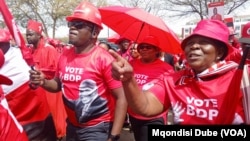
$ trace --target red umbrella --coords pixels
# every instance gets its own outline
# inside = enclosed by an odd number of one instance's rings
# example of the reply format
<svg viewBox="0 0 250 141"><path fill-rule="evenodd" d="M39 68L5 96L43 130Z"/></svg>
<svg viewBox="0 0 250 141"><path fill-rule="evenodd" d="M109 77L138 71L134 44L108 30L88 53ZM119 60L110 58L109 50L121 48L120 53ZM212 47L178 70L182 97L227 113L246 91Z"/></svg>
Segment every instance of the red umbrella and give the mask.
<svg viewBox="0 0 250 141"><path fill-rule="evenodd" d="M162 19L147 12L139 8L131 8L119 6L106 6L108 7L103 7L99 8L102 18L103 23L105 24L120 35L121 36L129 39L136 42L140 43L143 39L145 36L149 36L149 35L157 37L160 43L159 47L164 51L170 53L174 53L174 54L182 52L182 50L180 46L180 41L173 31L169 29Z"/></svg>

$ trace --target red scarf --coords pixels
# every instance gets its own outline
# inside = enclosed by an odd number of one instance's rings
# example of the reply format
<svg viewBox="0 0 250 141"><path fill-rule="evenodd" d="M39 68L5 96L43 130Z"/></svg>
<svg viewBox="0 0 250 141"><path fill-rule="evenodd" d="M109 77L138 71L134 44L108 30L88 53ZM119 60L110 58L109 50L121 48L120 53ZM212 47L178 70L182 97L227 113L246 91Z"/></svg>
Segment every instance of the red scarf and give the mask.
<svg viewBox="0 0 250 141"><path fill-rule="evenodd" d="M184 85L192 81L202 81L202 79L210 77L215 75L219 75L229 71L233 69L238 67L238 64L232 61L221 61L213 65L209 68L200 73L195 75L194 71L190 68L187 69L184 73L185 75L181 77L178 83L178 85Z"/></svg>

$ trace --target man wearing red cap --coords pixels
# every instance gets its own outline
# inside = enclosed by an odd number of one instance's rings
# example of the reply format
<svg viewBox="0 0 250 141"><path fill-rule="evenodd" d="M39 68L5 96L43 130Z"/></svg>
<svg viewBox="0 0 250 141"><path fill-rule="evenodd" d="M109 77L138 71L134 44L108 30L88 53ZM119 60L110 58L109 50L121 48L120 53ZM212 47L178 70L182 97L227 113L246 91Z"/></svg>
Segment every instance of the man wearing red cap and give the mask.
<svg viewBox="0 0 250 141"><path fill-rule="evenodd" d="M51 92L57 92L62 90L63 94L63 100L68 117L67 120L67 132L66 141L92 141L96 140L101 141L117 141L123 125L127 109L127 104L121 83L113 79L111 75L111 63L114 59L107 51L96 44L99 33L102 28L101 15L97 8L92 4L90 2L82 1L75 9L72 15L66 17L69 29L69 43L73 45L70 49L66 50L61 54L54 79L46 79L41 71L37 70L30 70L30 81L32 84L40 86Z"/></svg>
<svg viewBox="0 0 250 141"><path fill-rule="evenodd" d="M28 44L30 44L32 46L32 50L33 58L35 63L35 67L38 69L40 69L45 72L47 72L47 77L52 78L53 78L53 74L55 71L57 65L57 61L58 55L55 48L47 43L46 42L42 34L42 24L39 22L33 20L29 20L27 26L26 33L26 37Z"/></svg>
<svg viewBox="0 0 250 141"><path fill-rule="evenodd" d="M184 69L170 74L165 74L145 85L143 85L149 89L145 91L141 91L137 82L134 76L134 70L129 63L115 52L110 50L110 52L116 59L112 65L112 76L116 79L122 81L128 103L132 110L139 114L146 116L154 116L159 114L171 107L174 115L174 123L183 125L188 124L210 125L227 124L241 124L245 122L242 100L242 95L240 87L242 72L241 68L237 68L238 64L232 61L224 61L225 57L232 51L232 47L228 43L229 32L227 26L222 22L218 20L201 20L197 25L193 31L193 33L182 41L181 46L185 54L188 66Z"/></svg>
<svg viewBox="0 0 250 141"><path fill-rule="evenodd" d="M27 40L28 44L32 45L32 53L33 59L35 63L35 68L40 70L45 74L47 79L52 79L54 76L58 62L59 54L56 49L56 48L47 43L43 35L42 36L43 27L41 23L37 21L33 20L29 20L27 24L26 35ZM65 112L62 100L62 95L60 91L56 94L51 94L50 92L46 92L46 95L47 99L54 122L56 129L58 138L64 137L66 134L66 121L65 123L66 117L66 112Z"/></svg>

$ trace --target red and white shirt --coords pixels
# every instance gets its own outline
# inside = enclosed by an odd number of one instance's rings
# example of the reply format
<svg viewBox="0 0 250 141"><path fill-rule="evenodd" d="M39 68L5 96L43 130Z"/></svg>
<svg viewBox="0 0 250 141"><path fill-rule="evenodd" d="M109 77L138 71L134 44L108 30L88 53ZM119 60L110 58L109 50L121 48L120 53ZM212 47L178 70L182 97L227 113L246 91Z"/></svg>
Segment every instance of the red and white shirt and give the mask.
<svg viewBox="0 0 250 141"><path fill-rule="evenodd" d="M219 71L223 69L217 69L218 72L214 73L215 71L207 73L209 77L206 81L201 80L194 77L186 70L184 70L174 74L163 76L159 79L154 81L147 86L150 87L150 91L157 95L158 99L164 104L166 108L172 107L174 114L174 120L176 124L238 124L244 122L244 114L242 102L242 94L240 90L240 85L242 73L242 70L236 69L236 66L230 64L234 64L235 63L228 63L227 65L232 65L222 71ZM212 75L213 79L209 79Z"/></svg>

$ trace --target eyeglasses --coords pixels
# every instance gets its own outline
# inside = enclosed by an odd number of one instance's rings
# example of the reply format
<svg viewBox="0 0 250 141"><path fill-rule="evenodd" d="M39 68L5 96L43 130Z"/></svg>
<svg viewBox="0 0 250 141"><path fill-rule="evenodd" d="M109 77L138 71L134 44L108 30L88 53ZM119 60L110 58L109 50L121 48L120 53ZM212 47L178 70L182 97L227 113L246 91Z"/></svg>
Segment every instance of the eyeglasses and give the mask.
<svg viewBox="0 0 250 141"><path fill-rule="evenodd" d="M93 24L87 22L81 21L70 21L72 22L68 22L68 26L69 28L73 26L74 27L77 29L81 29L87 27L93 28Z"/></svg>
<svg viewBox="0 0 250 141"><path fill-rule="evenodd" d="M137 49L149 49L147 50L152 49L155 47L148 45L141 45L137 47L139 48Z"/></svg>

